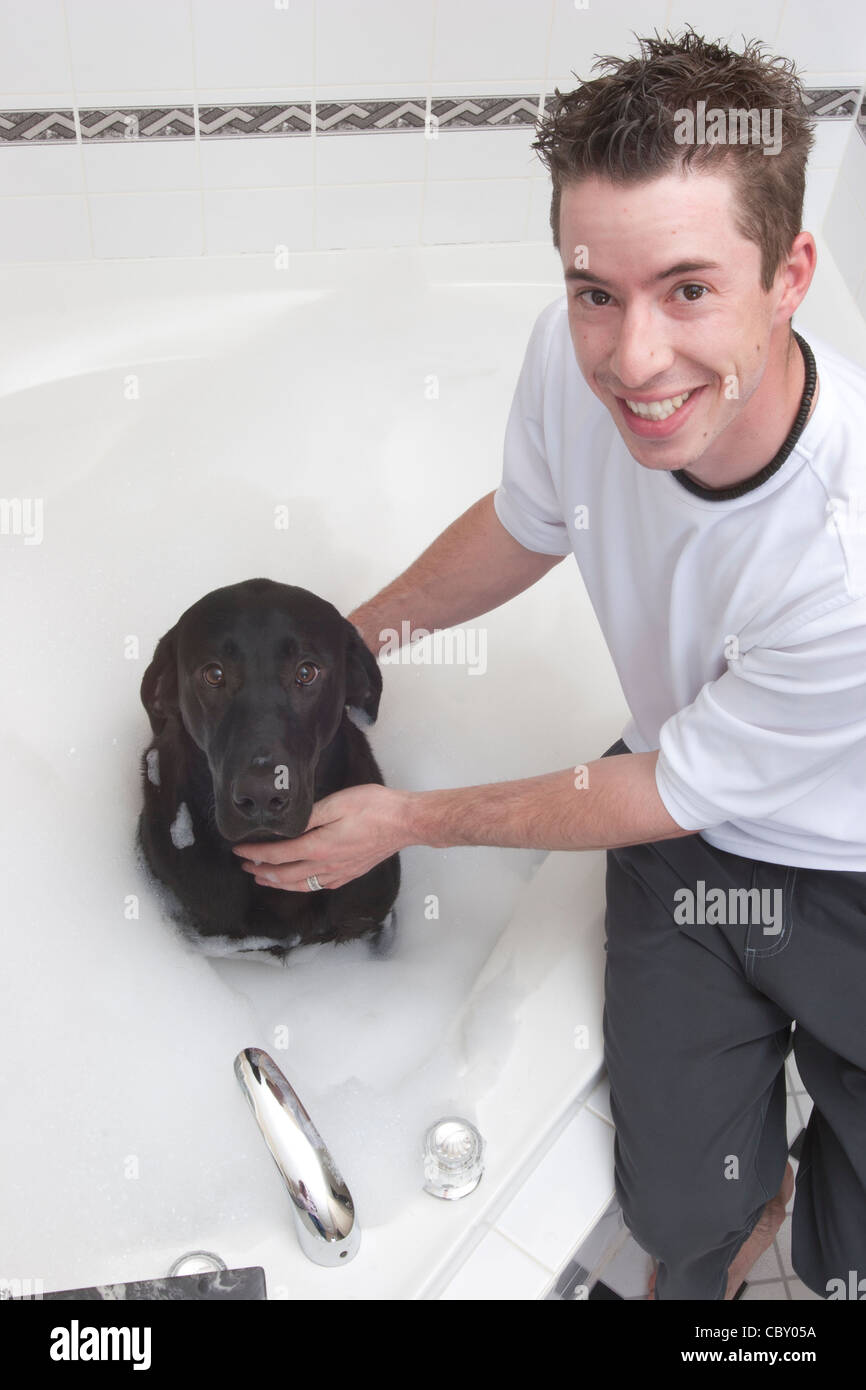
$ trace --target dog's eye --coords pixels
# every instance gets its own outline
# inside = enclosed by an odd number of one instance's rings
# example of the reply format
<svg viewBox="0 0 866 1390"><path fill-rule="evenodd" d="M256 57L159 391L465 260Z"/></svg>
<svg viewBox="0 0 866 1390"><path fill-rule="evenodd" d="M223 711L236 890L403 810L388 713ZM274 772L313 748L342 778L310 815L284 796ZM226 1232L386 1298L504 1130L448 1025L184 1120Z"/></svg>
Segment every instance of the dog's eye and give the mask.
<svg viewBox="0 0 866 1390"><path fill-rule="evenodd" d="M316 678L320 669L311 662L305 662L300 665L296 672L296 682L300 685L310 685Z"/></svg>
<svg viewBox="0 0 866 1390"><path fill-rule="evenodd" d="M212 663L203 668L202 676L206 684L212 687L216 687L221 686L224 682L224 676L223 669L217 663Z"/></svg>

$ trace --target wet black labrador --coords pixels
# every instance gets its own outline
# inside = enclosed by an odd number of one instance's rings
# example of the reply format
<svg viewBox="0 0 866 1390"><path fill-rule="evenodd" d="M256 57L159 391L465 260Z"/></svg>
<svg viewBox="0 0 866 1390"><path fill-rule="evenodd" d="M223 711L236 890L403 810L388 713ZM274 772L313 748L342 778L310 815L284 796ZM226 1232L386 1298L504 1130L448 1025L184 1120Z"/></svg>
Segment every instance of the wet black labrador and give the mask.
<svg viewBox="0 0 866 1390"><path fill-rule="evenodd" d="M141 763L144 803L138 826L138 843L150 870L174 895L173 920L206 952L263 951L280 959L295 946L369 936L384 950L396 920L391 910L401 882L397 853L338 889L294 892L257 884L230 847L239 843L295 838L305 831L315 801L346 786L384 782L365 735L346 713L349 706L365 724L377 718L383 681L377 662L353 626L330 603L302 588L257 578L214 590L192 605L160 640L141 684L141 695L154 735Z"/></svg>

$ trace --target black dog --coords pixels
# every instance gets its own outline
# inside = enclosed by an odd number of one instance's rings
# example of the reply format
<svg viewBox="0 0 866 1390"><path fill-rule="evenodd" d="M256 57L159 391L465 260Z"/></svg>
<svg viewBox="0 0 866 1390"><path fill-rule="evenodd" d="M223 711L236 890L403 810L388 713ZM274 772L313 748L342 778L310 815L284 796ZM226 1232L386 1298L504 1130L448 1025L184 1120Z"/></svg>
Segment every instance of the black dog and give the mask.
<svg viewBox="0 0 866 1390"><path fill-rule="evenodd" d="M239 843L296 838L305 831L315 801L339 789L362 783L384 783L366 737L345 711L351 706L367 724L376 720L383 683L377 662L353 626L331 604L304 589L259 578L215 590L191 606L160 641L140 687L154 737L141 762L145 804L138 823L138 843L153 874L172 891L181 910L171 913L181 929L207 951L207 938L229 938L228 950L263 950L279 958L298 945L371 936L379 943L394 929L392 907L401 881L398 854L335 890L289 891L257 884L230 847Z"/></svg>

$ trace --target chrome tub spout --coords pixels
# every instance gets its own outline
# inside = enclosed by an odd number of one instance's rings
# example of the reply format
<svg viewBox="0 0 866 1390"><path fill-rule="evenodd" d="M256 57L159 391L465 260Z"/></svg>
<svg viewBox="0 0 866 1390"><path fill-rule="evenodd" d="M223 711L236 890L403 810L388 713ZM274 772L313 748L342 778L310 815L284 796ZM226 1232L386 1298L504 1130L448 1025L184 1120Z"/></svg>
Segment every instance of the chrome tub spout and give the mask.
<svg viewBox="0 0 866 1390"><path fill-rule="evenodd" d="M360 1231L351 1195L325 1144L296 1093L268 1053L252 1046L240 1052L234 1062L235 1073L290 1196L300 1245L303 1252L311 1261L324 1266L347 1264L357 1252L360 1244Z"/></svg>

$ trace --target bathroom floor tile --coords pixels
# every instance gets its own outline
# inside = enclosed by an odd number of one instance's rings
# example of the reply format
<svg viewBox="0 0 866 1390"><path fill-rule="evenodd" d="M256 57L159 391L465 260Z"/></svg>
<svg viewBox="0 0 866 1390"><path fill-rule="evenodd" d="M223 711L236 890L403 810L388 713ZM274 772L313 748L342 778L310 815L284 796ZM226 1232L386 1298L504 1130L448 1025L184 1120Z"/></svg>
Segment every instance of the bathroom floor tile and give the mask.
<svg viewBox="0 0 866 1390"><path fill-rule="evenodd" d="M788 1301L789 1296L784 1281L776 1281L753 1284L749 1284L741 1297L741 1302L754 1301Z"/></svg>
<svg viewBox="0 0 866 1390"><path fill-rule="evenodd" d="M826 1301L818 1294L814 1292L805 1285L798 1278L794 1277L788 1281L788 1286L791 1299L797 1301Z"/></svg>
<svg viewBox="0 0 866 1390"><path fill-rule="evenodd" d="M806 1089L798 1071L793 1051L788 1057L786 1061L786 1066L788 1074L789 1089L795 1093L805 1093Z"/></svg>
<svg viewBox="0 0 866 1390"><path fill-rule="evenodd" d="M588 1301L622 1301L622 1295L613 1290L602 1281L598 1281L589 1292Z"/></svg>
<svg viewBox="0 0 866 1390"><path fill-rule="evenodd" d="M747 1283L766 1281L770 1280L776 1281L783 1277L782 1266L773 1242L763 1253L754 1264L747 1277Z"/></svg>
<svg viewBox="0 0 866 1390"><path fill-rule="evenodd" d="M649 1278L652 1272L653 1264L652 1258L639 1246L631 1235L609 1262L605 1262L599 1270L599 1280L603 1282L623 1299L646 1297Z"/></svg>
<svg viewBox="0 0 866 1390"><path fill-rule="evenodd" d="M798 1098L789 1094L786 1099L786 1125L787 1141L790 1146L804 1125L797 1102Z"/></svg>

